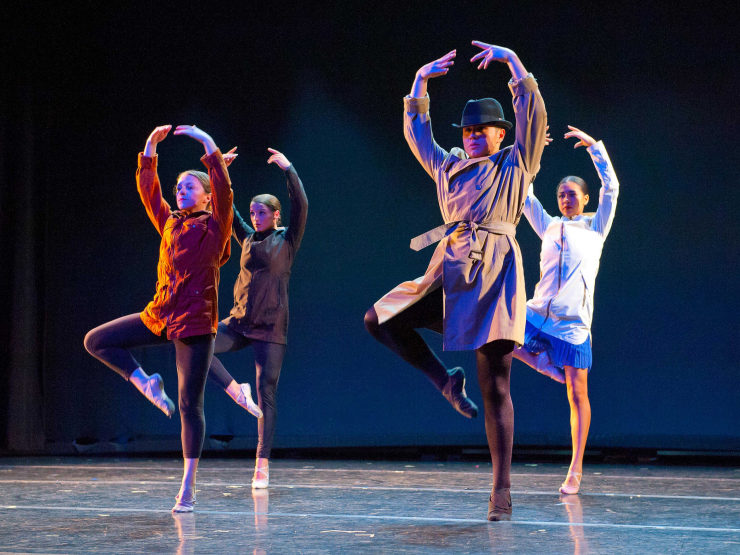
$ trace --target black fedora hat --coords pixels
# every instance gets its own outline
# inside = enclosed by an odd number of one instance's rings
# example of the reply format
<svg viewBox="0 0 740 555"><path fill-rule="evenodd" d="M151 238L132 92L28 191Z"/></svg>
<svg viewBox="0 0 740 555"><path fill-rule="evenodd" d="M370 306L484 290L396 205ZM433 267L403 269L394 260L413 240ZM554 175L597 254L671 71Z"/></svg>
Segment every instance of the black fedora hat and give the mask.
<svg viewBox="0 0 740 555"><path fill-rule="evenodd" d="M474 100L468 100L464 108L460 124L451 124L455 127L460 128L468 126L486 124L504 128L508 130L512 128L512 124L504 119L504 114L501 104L496 100L492 98L485 98Z"/></svg>

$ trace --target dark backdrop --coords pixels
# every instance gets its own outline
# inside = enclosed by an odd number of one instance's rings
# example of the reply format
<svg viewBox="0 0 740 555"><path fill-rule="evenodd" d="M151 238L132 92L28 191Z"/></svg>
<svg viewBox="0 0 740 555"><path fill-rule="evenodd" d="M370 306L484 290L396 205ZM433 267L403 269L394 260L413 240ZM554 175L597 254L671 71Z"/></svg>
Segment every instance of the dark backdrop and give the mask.
<svg viewBox="0 0 740 555"><path fill-rule="evenodd" d="M432 251L410 252L408 238L441 223L432 183L409 152L401 131L402 102L418 67L456 47L459 60L449 75L430 84L436 139L447 148L460 144L459 131L450 127L468 97L496 96L511 116L506 67L498 64L481 73L469 62L472 38L510 46L539 80L555 142L546 149L536 188L547 210L556 212L554 188L564 174L582 175L597 190L597 178L587 154L560 139L570 123L605 141L622 187L615 222L604 249L595 300L594 365L589 381L593 415L590 446L740 450L738 395L738 331L737 52L733 3L712 3L711 12L678 2L667 10L648 2L621 7L577 0L573 2L315 3L294 11L271 3L193 4L167 10L158 3L10 3L3 8L2 145L0 149L2 250L2 344L7 346L0 385L2 448L16 452L178 449L179 420L167 420L122 380L83 351L86 330L119 316L141 310L153 295L159 238L141 206L134 183L136 156L154 125L194 123L211 133L222 150L238 144L240 156L231 169L236 205L246 212L250 196L269 191L287 201L282 173L265 164L268 145L284 151L302 176L310 202L308 228L292 275L289 347L280 383L277 446L478 445L485 443L482 417L469 422L455 414L420 374L387 352L364 332L362 316L371 303L399 282L422 274ZM517 444L557 446L570 444L565 389L515 362L512 377ZM211 386L206 396L208 447L252 448L257 422ZM200 167L201 145L172 136L159 147L162 183L173 184L178 170ZM177 391L173 351L164 347L137 353L146 370L162 372L171 395ZM525 221L518 227L529 295L538 279L539 241ZM221 271L220 313L227 315L239 262L236 254ZM222 357L237 378L255 382L251 350ZM472 353L443 353L444 362L468 368L468 393L480 404Z"/></svg>

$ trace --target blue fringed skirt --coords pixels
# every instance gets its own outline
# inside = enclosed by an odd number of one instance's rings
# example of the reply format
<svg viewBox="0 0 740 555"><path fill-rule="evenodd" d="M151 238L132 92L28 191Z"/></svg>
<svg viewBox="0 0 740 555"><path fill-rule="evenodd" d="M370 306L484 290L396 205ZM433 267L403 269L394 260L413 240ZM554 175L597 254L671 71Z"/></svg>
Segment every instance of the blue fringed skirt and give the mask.
<svg viewBox="0 0 740 555"><path fill-rule="evenodd" d="M580 345L575 345L547 334L541 331L537 328L527 321L525 331L525 341L523 347L526 351L535 354L546 351L554 365L562 369L565 365L577 368L584 368L590 371L592 364L592 351L590 338Z"/></svg>

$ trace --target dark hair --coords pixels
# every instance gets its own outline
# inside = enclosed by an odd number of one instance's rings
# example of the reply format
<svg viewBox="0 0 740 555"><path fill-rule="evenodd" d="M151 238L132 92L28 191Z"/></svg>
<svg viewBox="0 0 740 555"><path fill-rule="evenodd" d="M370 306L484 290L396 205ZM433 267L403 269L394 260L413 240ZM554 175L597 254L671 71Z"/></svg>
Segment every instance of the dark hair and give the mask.
<svg viewBox="0 0 740 555"><path fill-rule="evenodd" d="M178 183L184 175L189 175L195 177L200 183L207 195L212 193L211 184L209 178L207 174L201 171L195 170L187 170L180 173L177 178ZM173 188L173 194L177 195L177 183ZM209 202L207 209L211 209L211 203Z"/></svg>
<svg viewBox="0 0 740 555"><path fill-rule="evenodd" d="M588 187L585 181L581 178L577 176L571 176L567 176L561 179L558 185L558 191L561 184L568 182L572 182L576 184L581 190L584 195L588 195L589 191Z"/></svg>
<svg viewBox="0 0 740 555"><path fill-rule="evenodd" d="M276 211L281 211L281 204L278 198L272 195L268 194L260 194L255 196L251 199L250 203L259 203L264 205L268 207L273 213ZM277 224L280 225L282 224L282 219L280 214L277 220Z"/></svg>

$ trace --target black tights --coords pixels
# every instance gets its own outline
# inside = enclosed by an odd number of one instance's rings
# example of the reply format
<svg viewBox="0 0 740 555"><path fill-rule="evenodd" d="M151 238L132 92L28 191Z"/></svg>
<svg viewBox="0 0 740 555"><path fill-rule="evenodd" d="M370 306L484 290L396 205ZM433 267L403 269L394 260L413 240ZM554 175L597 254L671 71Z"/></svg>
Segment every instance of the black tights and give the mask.
<svg viewBox="0 0 740 555"><path fill-rule="evenodd" d="M213 352L214 339L211 334L172 340L175 347L178 379L178 403L181 421L181 438L184 458L200 458L205 434L205 420L203 406L205 383ZM140 367L130 352L131 348L165 344L169 342L165 336L156 336L144 325L138 313L122 317L102 325L88 332L84 341L85 347L90 354L128 380L133 371Z"/></svg>
<svg viewBox="0 0 740 555"><path fill-rule="evenodd" d="M214 352L219 353L240 350L251 345L254 353L256 376L257 402L264 415L258 421L258 443L256 456L260 458L270 458L277 416L276 393L286 346L282 344L268 342L247 338L233 330L223 323L219 323L215 344ZM234 379L215 355L211 362L209 377L225 390Z"/></svg>
<svg viewBox="0 0 740 555"><path fill-rule="evenodd" d="M373 306L365 313L365 326L369 333L376 339L414 367L422 371L440 391L445 384L448 376L445 366L415 329L426 328L442 333L442 289L438 288L411 306L382 324L378 324L378 318Z"/></svg>
<svg viewBox="0 0 740 555"><path fill-rule="evenodd" d="M475 350L479 382L484 404L486 434L493 466L493 489L510 488L510 471L513 440L514 415L510 389L510 372L514 342L507 340L495 340ZM424 373L440 391L447 380L447 373L444 365L415 329L425 328L442 332L442 289L439 288L421 299L413 305L382 324L378 323L377 312L371 307L365 315L365 326L371 335L410 364Z"/></svg>

